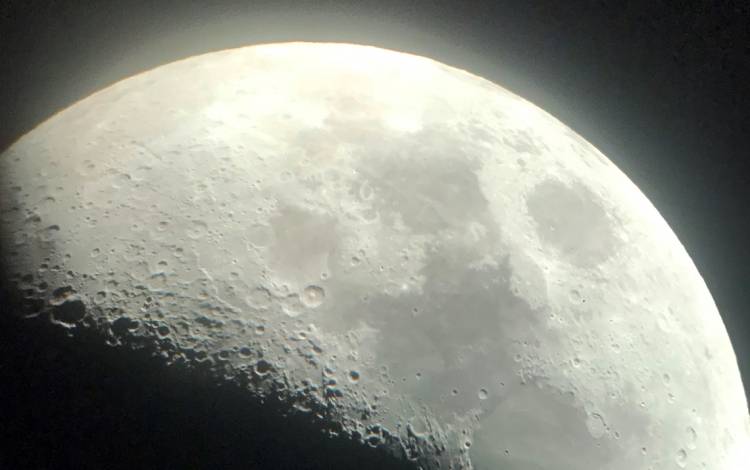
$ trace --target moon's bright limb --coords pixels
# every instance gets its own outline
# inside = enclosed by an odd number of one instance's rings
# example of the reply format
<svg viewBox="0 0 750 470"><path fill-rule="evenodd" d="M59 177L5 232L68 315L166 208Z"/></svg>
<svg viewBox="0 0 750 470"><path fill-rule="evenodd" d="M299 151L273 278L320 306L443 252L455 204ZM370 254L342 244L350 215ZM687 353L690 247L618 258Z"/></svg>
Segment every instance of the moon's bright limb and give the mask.
<svg viewBox="0 0 750 470"><path fill-rule="evenodd" d="M16 290L26 296L27 313L45 316L73 334L90 327L112 344L158 343L165 361L210 362L223 377L246 377L250 396L273 395L289 403L289 412L323 416L366 445L380 445L430 468L451 463L479 469L673 469L739 470L750 458L748 412L734 353L711 295L682 245L646 197L602 154L560 122L528 102L481 78L421 57L356 45L289 43L235 49L181 60L122 81L53 116L0 156L2 231Z"/></svg>

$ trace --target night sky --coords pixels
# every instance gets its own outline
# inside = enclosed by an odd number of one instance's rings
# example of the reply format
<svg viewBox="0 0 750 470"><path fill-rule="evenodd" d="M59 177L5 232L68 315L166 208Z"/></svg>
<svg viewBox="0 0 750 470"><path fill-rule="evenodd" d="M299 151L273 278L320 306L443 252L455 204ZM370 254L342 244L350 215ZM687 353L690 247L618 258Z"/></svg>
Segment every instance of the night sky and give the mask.
<svg viewBox="0 0 750 470"><path fill-rule="evenodd" d="M0 1L0 150L44 120L89 94L133 74L191 55L256 43L292 40L358 42L427 56L496 82L536 104L590 140L639 186L671 226L691 256L713 295L729 332L747 389L750 382L750 5L745 1L693 1L689 7L680 6L681 1L512 1L454 2L405 1L306 2L302 6L286 1ZM285 456L272 441L262 459L260 450L239 449L242 423L229 426L213 406L195 397L210 396L214 391L185 395L179 376L167 385L146 367L100 351L94 346L78 351L57 344L54 335L30 339L23 326L0 323L0 415L3 419L3 444L15 450L0 452L0 468L13 468L34 463L39 468L69 468L70 462L86 457L91 466L137 454L145 466L171 457L184 464L201 458L200 445L219 445L222 460L214 460L229 467L250 462L255 468L282 468L283 459L299 462L303 458L312 469L311 443ZM213 418L210 425L198 433L211 433L210 444L196 444L196 455L173 456L179 434L161 441L162 451L143 451L137 444L150 440L168 426L187 428ZM104 407L107 395L122 401L120 408L90 428L109 437L88 438L86 433L69 429L84 414ZM161 411L160 426L147 417L160 400L171 400L177 410L192 406L195 416L177 418L179 412ZM126 385L122 375L139 378L140 386ZM111 417L120 413L134 416L126 423ZM85 394L89 403L70 411ZM145 388L159 390L156 396L144 395ZM328 462L331 465L350 466L351 462ZM64 365L51 367L50 356ZM106 376L108 386L96 378Z"/></svg>

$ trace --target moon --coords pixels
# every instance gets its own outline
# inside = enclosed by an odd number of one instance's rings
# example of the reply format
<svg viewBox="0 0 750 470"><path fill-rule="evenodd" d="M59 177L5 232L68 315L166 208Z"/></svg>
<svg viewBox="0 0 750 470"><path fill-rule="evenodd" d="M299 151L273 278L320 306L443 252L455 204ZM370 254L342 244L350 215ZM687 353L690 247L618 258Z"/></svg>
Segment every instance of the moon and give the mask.
<svg viewBox="0 0 750 470"><path fill-rule="evenodd" d="M328 423L335 432L428 468L541 470L740 469L750 458L750 420L736 359L715 302L687 252L655 207L615 165L574 131L531 103L485 79L423 57L361 45L299 42L251 46L191 57L127 78L61 111L18 140L0 156L0 226L11 288L20 304L15 314L63 328L74 339L86 332L117 348L153 347L164 364L209 367L219 380L241 381L250 400L282 402L285 412Z"/></svg>

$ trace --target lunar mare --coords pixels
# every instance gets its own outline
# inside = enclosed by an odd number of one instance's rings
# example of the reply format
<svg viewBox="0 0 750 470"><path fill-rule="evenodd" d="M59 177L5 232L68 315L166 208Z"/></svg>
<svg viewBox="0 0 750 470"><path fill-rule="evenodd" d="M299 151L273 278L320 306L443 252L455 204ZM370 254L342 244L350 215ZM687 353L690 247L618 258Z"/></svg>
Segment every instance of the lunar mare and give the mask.
<svg viewBox="0 0 750 470"><path fill-rule="evenodd" d="M99 332L101 340L118 347L154 346L167 364L208 364L220 379L242 382L252 400L280 400L289 410L325 422L332 432L384 449L426 468L535 469L740 469L750 457L750 420L734 353L712 297L685 250L662 217L635 185L593 146L541 109L487 80L425 58L371 47L345 44L282 43L234 49L181 60L120 81L57 114L20 139L0 157L0 200L3 254L22 316L47 319L75 336L86 329Z"/></svg>

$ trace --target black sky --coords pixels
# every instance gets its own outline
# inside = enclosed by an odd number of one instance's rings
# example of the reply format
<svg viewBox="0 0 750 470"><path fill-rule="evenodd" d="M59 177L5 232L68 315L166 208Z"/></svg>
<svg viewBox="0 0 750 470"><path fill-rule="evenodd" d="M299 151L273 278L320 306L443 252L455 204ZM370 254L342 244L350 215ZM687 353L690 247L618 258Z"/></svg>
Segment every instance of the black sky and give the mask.
<svg viewBox="0 0 750 470"><path fill-rule="evenodd" d="M483 2L373 1L369 2L207 1L70 1L7 0L0 4L0 149L6 146L55 112L120 79L161 64L200 53L254 43L294 40L358 42L425 55L495 81L548 111L589 140L629 176L660 211L686 247L710 289L727 326L746 385L750 382L750 152L747 140L750 136L750 4L745 1L491 1Z"/></svg>

